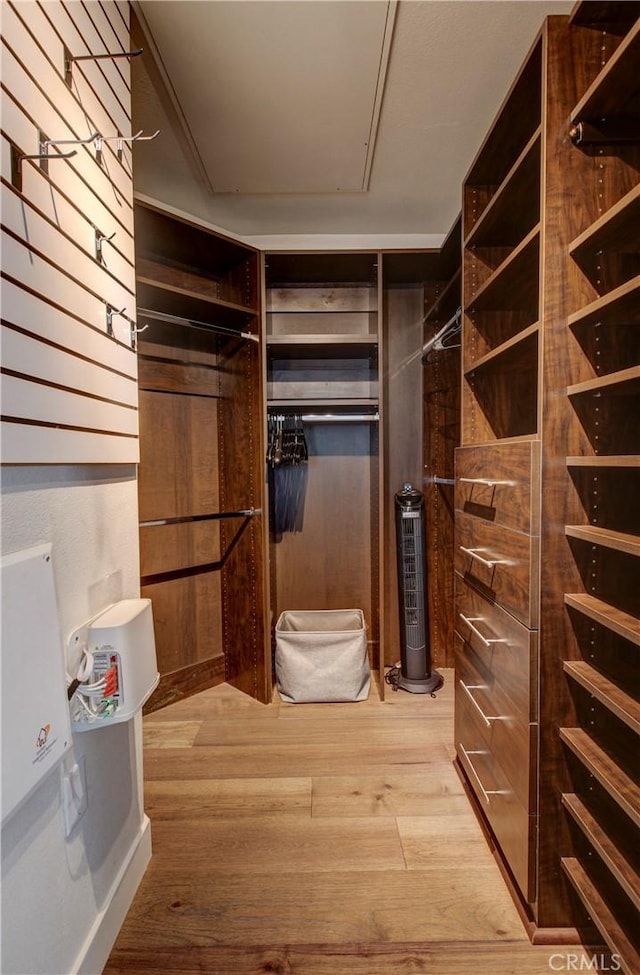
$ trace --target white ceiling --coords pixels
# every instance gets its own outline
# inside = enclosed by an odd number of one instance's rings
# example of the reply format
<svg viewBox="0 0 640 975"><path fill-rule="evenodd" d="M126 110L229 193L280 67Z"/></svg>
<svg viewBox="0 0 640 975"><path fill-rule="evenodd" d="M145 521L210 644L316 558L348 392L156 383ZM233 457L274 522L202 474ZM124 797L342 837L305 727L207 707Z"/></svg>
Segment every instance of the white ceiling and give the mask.
<svg viewBox="0 0 640 975"><path fill-rule="evenodd" d="M569 13L573 0L257 0L139 0L134 6L144 27L145 56L132 61L134 128L162 131L157 141L136 143L134 179L136 191L260 244L283 235L380 239L380 246L389 246L388 234L405 246L433 245L450 229L461 207L461 181L547 13Z"/></svg>

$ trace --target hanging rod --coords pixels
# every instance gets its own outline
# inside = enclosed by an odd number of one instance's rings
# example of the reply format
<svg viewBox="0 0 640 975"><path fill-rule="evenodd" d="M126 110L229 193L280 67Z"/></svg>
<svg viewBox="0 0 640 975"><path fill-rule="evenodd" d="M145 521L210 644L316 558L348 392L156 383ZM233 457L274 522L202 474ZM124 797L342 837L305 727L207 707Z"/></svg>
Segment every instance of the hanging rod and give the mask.
<svg viewBox="0 0 640 975"><path fill-rule="evenodd" d="M460 332L462 325L462 310L460 306L447 322L440 328L436 334L423 345L422 354L422 363L425 364L432 352L450 349L459 348L459 344L453 345L445 344L445 339L456 335Z"/></svg>
<svg viewBox="0 0 640 975"><path fill-rule="evenodd" d="M327 413L323 414L317 413L303 414L300 418L302 422L311 423L358 422L379 422L379 412L373 413L353 413L335 414Z"/></svg>
<svg viewBox="0 0 640 975"><path fill-rule="evenodd" d="M209 521L235 518L240 517L253 517L262 513L262 509L256 508L251 508L227 512L221 512L203 515L175 517L171 517L160 519L155 519L138 523L140 528Z"/></svg>
<svg viewBox="0 0 640 975"><path fill-rule="evenodd" d="M198 328L207 331L219 332L221 334L252 341L259 342L259 337L251 333L215 324L168 314L143 308L138 308L138 315L147 316L158 321L189 327Z"/></svg>

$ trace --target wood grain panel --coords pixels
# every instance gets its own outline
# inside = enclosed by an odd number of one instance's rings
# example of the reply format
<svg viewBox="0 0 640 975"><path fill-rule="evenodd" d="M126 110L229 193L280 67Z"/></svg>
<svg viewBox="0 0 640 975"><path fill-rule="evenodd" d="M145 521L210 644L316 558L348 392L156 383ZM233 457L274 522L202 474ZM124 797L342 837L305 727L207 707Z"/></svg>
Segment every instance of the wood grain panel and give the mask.
<svg viewBox="0 0 640 975"><path fill-rule="evenodd" d="M214 434L218 415L217 403L215 399L158 393L140 390L140 405L141 466L139 476L140 519L144 521L179 516L217 513L220 509L218 478L218 444Z"/></svg>
<svg viewBox="0 0 640 975"><path fill-rule="evenodd" d="M456 640L464 640L465 651L472 655L483 674L483 681L489 685L498 684L517 715L525 722L537 720L538 631L528 629L497 604L488 599L461 576L456 574L456 589L457 629ZM465 622L462 615L470 622Z"/></svg>
<svg viewBox="0 0 640 975"><path fill-rule="evenodd" d="M220 573L201 574L141 587L143 596L152 599L154 610L154 621L158 667L161 675L179 670L183 667L206 661L221 654L223 650L220 599Z"/></svg>
<svg viewBox="0 0 640 975"><path fill-rule="evenodd" d="M162 674L157 688L146 703L144 709L145 717L151 717L153 712L160 711L170 705L175 707L181 701L212 687L221 685L224 680L224 656L221 649L218 654L208 660L180 667L178 670Z"/></svg>
<svg viewBox="0 0 640 975"><path fill-rule="evenodd" d="M534 441L511 444L496 444L489 447L461 447L456 452L456 508L478 518L516 530L535 535L539 533L539 444Z"/></svg>
<svg viewBox="0 0 640 975"><path fill-rule="evenodd" d="M145 810L154 824L160 822L179 823L183 821L248 818L279 815L303 817L309 819L311 815L311 778L298 778L267 780L261 778L245 779L178 781L160 781L147 783L145 787ZM176 735L175 721L162 723L157 722L145 734L145 745L157 748L169 743ZM198 722L183 722L178 725L190 739L192 745L192 728Z"/></svg>
<svg viewBox="0 0 640 975"><path fill-rule="evenodd" d="M475 728L476 739L495 759L506 776L518 800L530 816L535 812L537 781L534 773L537 756L536 737L537 727L517 714L500 686L499 675L493 679L490 671L460 642L456 659L456 706L471 713L476 717Z"/></svg>
<svg viewBox="0 0 640 975"><path fill-rule="evenodd" d="M529 627L536 627L538 615L538 595L537 580L539 543L536 537L488 523L462 512L458 512L456 518L456 541L455 570L477 588L491 600L496 602ZM478 557L474 557L463 551L462 547L476 552ZM484 564L482 560L493 562L491 566Z"/></svg>

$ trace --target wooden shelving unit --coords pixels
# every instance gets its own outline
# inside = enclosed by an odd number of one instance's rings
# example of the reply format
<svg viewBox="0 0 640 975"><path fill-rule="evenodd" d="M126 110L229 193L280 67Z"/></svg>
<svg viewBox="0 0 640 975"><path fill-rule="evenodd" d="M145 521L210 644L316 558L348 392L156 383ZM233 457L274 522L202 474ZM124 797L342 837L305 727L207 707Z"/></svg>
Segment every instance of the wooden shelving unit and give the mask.
<svg viewBox="0 0 640 975"><path fill-rule="evenodd" d="M264 552L260 514L264 509L262 478L262 383L258 342L261 330L258 279L258 251L145 203L135 207L136 268L138 323L141 328L138 350L141 435L139 481L141 590L153 599L156 619L163 622L155 631L161 682L148 707L153 710L225 679L264 702L270 697L271 671L267 664L264 616ZM257 511L249 518L242 511Z"/></svg>
<svg viewBox="0 0 640 975"><path fill-rule="evenodd" d="M568 326L579 342L585 374L567 386L567 397L589 441L581 453L566 457L567 468L579 486L583 521L565 526L584 591L565 591L564 602L572 617L578 641L564 661L564 672L576 704L573 723L560 728L573 785L563 796L563 805L581 834L573 856L563 858L562 865L582 903L625 972L636 972L640 965L640 900L638 896L640 819L640 788L628 762L640 743L640 687L631 661L640 643L640 524L635 512L640 485L640 442L634 405L640 392L640 232L640 102L637 67L640 50L640 7L637 3L580 3L572 20L571 33L599 36L608 55L596 76L589 78L570 113L572 123L588 135L571 150L585 162L579 202L586 221L569 245L568 279L572 287Z"/></svg>
<svg viewBox="0 0 640 975"><path fill-rule="evenodd" d="M271 615L273 624L286 609L362 609L367 621L372 669L382 682L379 599L381 566L378 518L379 480L382 463L380 444L380 316L379 253L321 252L317 253L265 253L265 339L266 409L271 414L303 417L309 460L296 468L268 466Z"/></svg>

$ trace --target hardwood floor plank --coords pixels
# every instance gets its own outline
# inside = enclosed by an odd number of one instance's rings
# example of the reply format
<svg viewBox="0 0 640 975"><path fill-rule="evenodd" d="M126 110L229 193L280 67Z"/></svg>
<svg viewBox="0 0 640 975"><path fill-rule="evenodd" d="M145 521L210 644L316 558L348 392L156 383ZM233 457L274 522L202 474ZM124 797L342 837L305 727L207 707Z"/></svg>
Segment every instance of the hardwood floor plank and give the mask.
<svg viewBox="0 0 640 975"><path fill-rule="evenodd" d="M480 944L507 941L525 942L526 938L522 925L496 865L474 868L472 883L468 867L461 863L445 871L439 866L419 871L375 870L292 872L286 863L268 873L221 873L202 863L187 868L166 869L152 862L146 883L118 938L118 949L136 949L142 942L156 948L186 949L190 946L328 943L369 945L411 941L438 942L476 941Z"/></svg>
<svg viewBox="0 0 640 975"><path fill-rule="evenodd" d="M405 744L408 740L414 745L440 744L451 740L452 728L450 719L447 715L432 717L428 723L420 717L406 717L399 721L390 720L387 714L371 713L366 720L355 722L347 717L325 720L320 717L307 719L297 722L294 729L291 721L274 721L267 717L254 716L235 719L222 718L203 720L194 743L197 747L209 745L234 745L259 740L262 746L295 741L296 745L329 745L342 746L346 740L350 746L368 746L375 749L380 745Z"/></svg>
<svg viewBox="0 0 640 975"><path fill-rule="evenodd" d="M286 705L278 701L264 707L228 685L219 685L144 718L146 808L152 819L153 856L103 975L438 975L549 975L551 957L558 966L580 965L581 948L531 946L498 867L478 827L453 764L453 678L450 674L435 699L390 690L382 703L375 688L366 703Z"/></svg>
<svg viewBox="0 0 640 975"><path fill-rule="evenodd" d="M245 745L200 746L189 749L148 749L145 753L145 776L146 780L171 779L266 777L292 777L348 774L368 768L383 768L391 772L427 772L431 762L445 760L448 756L447 747L441 744L426 746L408 742L404 744L381 745L371 748L351 745L347 742L333 748L321 745L280 744L263 747L259 742Z"/></svg>
<svg viewBox="0 0 640 975"><path fill-rule="evenodd" d="M201 862L204 850L211 861L210 873L276 873L283 870L306 872L375 870L382 871L405 870L405 863L395 820L376 820L369 818L335 820L272 816L216 820L161 821L153 824L153 839L159 863L180 861L183 869L191 871Z"/></svg>
<svg viewBox="0 0 640 975"><path fill-rule="evenodd" d="M147 782L145 786L145 810L154 824L163 821L179 823L183 820L221 818L254 817L258 815L289 814L311 815L311 802L312 782L311 778L271 779L245 779L166 781Z"/></svg>
<svg viewBox="0 0 640 975"><path fill-rule="evenodd" d="M486 865L493 859L478 821L467 802L466 807L456 816L448 813L426 817L404 817L397 820L403 850L408 870L423 869L435 863L440 863L445 871L451 863L453 851L457 861L465 863L472 871L478 863Z"/></svg>
<svg viewBox="0 0 640 975"><path fill-rule="evenodd" d="M156 721L147 725L146 721L143 726L143 747L148 748L191 748L202 726L202 721L175 721Z"/></svg>
<svg viewBox="0 0 640 975"><path fill-rule="evenodd" d="M447 812L455 814L460 811L469 812L469 805L461 781L451 762L432 762L427 772L400 775L396 774L358 775L314 778L312 789L312 813L313 817L328 816L429 816Z"/></svg>
<svg viewBox="0 0 640 975"><path fill-rule="evenodd" d="M510 943L489 946L474 944L456 945L418 942L414 944L338 945L272 946L270 941L266 945L245 947L224 945L204 948L194 947L171 951L119 950L113 953L104 975L227 975L373 975L549 975L555 965L560 972L571 964L574 971L588 971L594 953L579 949L554 948Z"/></svg>

